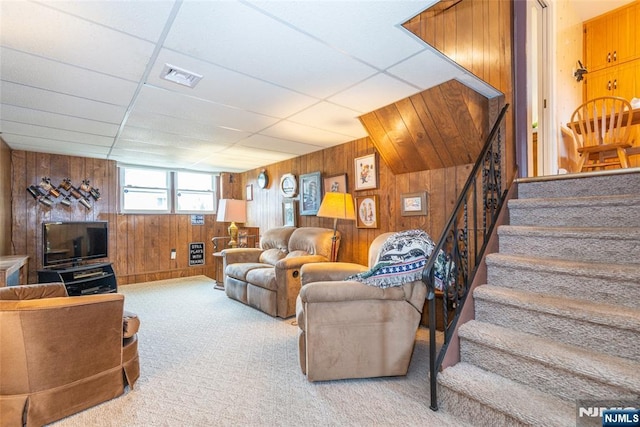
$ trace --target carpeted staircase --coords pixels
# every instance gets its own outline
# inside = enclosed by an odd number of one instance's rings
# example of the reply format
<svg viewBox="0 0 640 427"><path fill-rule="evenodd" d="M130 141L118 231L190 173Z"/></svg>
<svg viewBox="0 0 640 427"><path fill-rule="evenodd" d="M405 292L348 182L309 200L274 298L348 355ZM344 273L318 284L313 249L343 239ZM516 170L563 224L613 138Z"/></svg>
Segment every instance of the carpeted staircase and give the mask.
<svg viewBox="0 0 640 427"><path fill-rule="evenodd" d="M518 184L518 199L509 201L510 225L498 227L499 253L487 255L487 284L474 290L475 319L459 327L461 362L438 375L439 408L474 425L499 426L533 425L538 426L576 426L577 403L582 400L640 398L640 169L618 173L563 176L559 179L524 180Z"/></svg>

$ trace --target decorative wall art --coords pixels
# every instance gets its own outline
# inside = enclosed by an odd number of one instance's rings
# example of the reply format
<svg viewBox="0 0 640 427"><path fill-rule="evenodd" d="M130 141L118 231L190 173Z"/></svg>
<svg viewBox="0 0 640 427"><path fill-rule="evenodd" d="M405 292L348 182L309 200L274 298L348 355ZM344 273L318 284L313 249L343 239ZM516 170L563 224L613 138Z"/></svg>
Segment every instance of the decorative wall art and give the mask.
<svg viewBox="0 0 640 427"><path fill-rule="evenodd" d="M341 174L324 178L324 191L328 192L348 193L347 180L347 174Z"/></svg>
<svg viewBox="0 0 640 427"><path fill-rule="evenodd" d="M297 215L297 201L292 199L285 199L282 204L283 214L283 226L297 226L296 213Z"/></svg>
<svg viewBox="0 0 640 427"><path fill-rule="evenodd" d="M355 202L357 211L356 214L356 224L357 228L379 228L378 199L377 195L372 196L355 196Z"/></svg>
<svg viewBox="0 0 640 427"><path fill-rule="evenodd" d="M366 156L355 158L355 168L354 172L355 180L355 190L360 190L373 189L377 188L377 173L376 155L374 153Z"/></svg>
<svg viewBox="0 0 640 427"><path fill-rule="evenodd" d="M300 191L301 195L300 200L300 215L316 215L318 211L322 199L321 174L320 172L314 172L312 173L300 175Z"/></svg>
<svg viewBox="0 0 640 427"><path fill-rule="evenodd" d="M427 192L415 192L413 193L403 193L401 196L401 216L414 216L427 215Z"/></svg>
<svg viewBox="0 0 640 427"><path fill-rule="evenodd" d="M281 177L280 184L280 191L283 196L288 198L295 197L298 191L298 184L295 175L291 174L292 173L287 173Z"/></svg>
<svg viewBox="0 0 640 427"><path fill-rule="evenodd" d="M71 206L72 200L76 200L88 210L92 208L91 200L98 201L101 196L99 190L91 185L88 179L83 180L79 187L74 186L69 178L64 179L57 187L51 183L51 179L47 177L43 177L38 185L31 185L26 189L35 199L46 206L51 207L57 202L67 207Z"/></svg>

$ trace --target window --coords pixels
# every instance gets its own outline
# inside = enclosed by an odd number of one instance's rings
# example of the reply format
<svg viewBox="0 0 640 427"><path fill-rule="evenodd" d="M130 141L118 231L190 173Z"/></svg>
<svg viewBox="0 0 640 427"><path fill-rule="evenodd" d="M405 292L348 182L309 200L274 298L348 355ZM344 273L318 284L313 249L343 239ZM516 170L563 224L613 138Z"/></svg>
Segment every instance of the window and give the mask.
<svg viewBox="0 0 640 427"><path fill-rule="evenodd" d="M210 174L186 172L176 172L175 175L176 212L203 212L214 213L215 207L214 176Z"/></svg>
<svg viewBox="0 0 640 427"><path fill-rule="evenodd" d="M213 174L189 172L174 172L167 170L138 167L122 166L120 169L121 213L215 213L215 190Z"/></svg>

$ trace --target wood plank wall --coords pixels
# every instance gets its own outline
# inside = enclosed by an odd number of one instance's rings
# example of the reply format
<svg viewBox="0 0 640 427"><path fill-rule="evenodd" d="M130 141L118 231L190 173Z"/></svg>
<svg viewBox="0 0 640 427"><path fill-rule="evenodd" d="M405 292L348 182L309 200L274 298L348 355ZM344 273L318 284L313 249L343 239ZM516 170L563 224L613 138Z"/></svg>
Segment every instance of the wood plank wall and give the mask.
<svg viewBox="0 0 640 427"><path fill-rule="evenodd" d="M0 256L11 255L11 221L12 217L11 212L11 152L9 147L4 140L0 137Z"/></svg>
<svg viewBox="0 0 640 427"><path fill-rule="evenodd" d="M403 24L409 30L466 69L504 94L504 102L511 105L506 118L506 138L505 165L515 164L515 144L513 144L514 126L513 112L514 108L513 95L514 85L512 47L513 1L479 0L463 0L444 10L433 12L428 10ZM490 112L490 123L494 122L501 106ZM515 173L510 168L506 169L506 179L510 181Z"/></svg>
<svg viewBox="0 0 640 427"><path fill-rule="evenodd" d="M119 285L147 281L204 274L210 277L215 277L211 238L216 235L225 235L224 224L216 224L214 215L205 215L205 225L191 225L190 215L117 215L118 202L117 169L114 161L22 151L12 151L12 182L11 186L13 219L12 226L13 253L30 255L29 283L37 282L37 270L42 268L42 225L43 221L104 220L109 221L109 259L113 264ZM26 190L29 185L36 184L45 176L51 178L52 183L57 185L65 178L70 178L73 184L79 185L84 179L89 179L92 185L100 190L101 199L93 204L93 208L88 210L75 201L69 208L59 204L48 207L36 201ZM206 249L205 265L189 267L188 262L188 246L189 242L204 242ZM178 251L176 260L170 260L170 251L173 247Z"/></svg>
<svg viewBox="0 0 640 427"><path fill-rule="evenodd" d="M379 195L379 227L375 229L359 229L353 221L338 221L338 230L343 234L338 260L366 264L368 247L374 238L384 232L419 228L425 230L436 240L456 201L458 193L466 181L472 165L466 165L427 171L395 175L378 155L378 189L354 192L355 173L354 168L355 158L376 152L372 141L368 138L363 138L348 143L253 170L240 174L243 189L248 185L253 185L253 201L248 201L248 220L246 225L259 227L263 230L283 225L282 204L284 199L279 190L280 178L287 173L293 173L299 179L300 174L320 171L323 178L347 173L348 192L356 196ZM427 191L428 214L424 216L402 217L400 210L400 194L419 191ZM301 216L298 211L297 218L298 226L312 226L333 228L333 220L314 216ZM257 184L257 176L263 169L268 173L270 183L266 189L260 189Z"/></svg>

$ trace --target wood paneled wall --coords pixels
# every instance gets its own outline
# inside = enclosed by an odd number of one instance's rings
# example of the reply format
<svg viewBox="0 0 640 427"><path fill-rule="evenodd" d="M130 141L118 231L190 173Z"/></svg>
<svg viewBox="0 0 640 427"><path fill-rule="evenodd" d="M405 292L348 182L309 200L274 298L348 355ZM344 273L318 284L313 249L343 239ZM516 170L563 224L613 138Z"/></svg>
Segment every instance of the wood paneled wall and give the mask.
<svg viewBox="0 0 640 427"><path fill-rule="evenodd" d="M22 151L12 151L12 183L11 187L13 220L11 230L15 254L25 254L30 256L29 283L37 282L37 269L42 268L42 225L43 221L104 220L109 221L109 259L113 264L119 285L138 282L204 274L214 278L213 252L211 238L217 235L225 235L223 224L216 224L214 215L205 215L205 225L191 225L190 215L117 215L118 202L117 169L114 161ZM89 179L92 185L100 190L101 199L93 203L93 208L88 210L76 201L69 208L59 204L48 207L36 201L26 190L29 185L36 184L46 175L56 186L66 177L78 186L84 179ZM188 262L188 246L189 242L204 242L206 249L205 265L189 267ZM170 251L174 247L177 252L176 260L170 260Z"/></svg>
<svg viewBox="0 0 640 427"><path fill-rule="evenodd" d="M507 165L515 164L515 144L513 144L514 126L513 118L514 104L513 92L514 88L512 32L513 18L513 1L477 0L463 0L444 10L426 11L404 24L406 28L466 69L504 94L504 102L512 105L506 116L506 142L505 161ZM500 107L490 113L490 122L494 123ZM509 182L515 173L509 167L506 171Z"/></svg>
<svg viewBox="0 0 640 427"><path fill-rule="evenodd" d="M378 155L378 188L374 190L354 191L354 182L355 178L354 165L355 158L376 152L374 146L370 138L363 138L351 142L240 174L243 190L245 185L253 185L254 199L248 202L248 220L246 225L259 227L263 230L283 225L282 203L285 198L280 194L279 187L280 178L287 173L292 173L298 177L302 174L320 171L323 178L346 173L349 192L357 196L368 195L378 195L380 204L379 209L379 229L357 229L355 222L338 220L338 229L343 235L338 260L366 264L368 247L374 238L384 232L419 228L428 232L434 240L438 238L447 218L456 202L458 193L466 181L472 165L468 165L425 171L395 175ZM402 217L400 210L400 194L419 191L427 191L428 214L424 216ZM313 226L333 228L333 220L314 216L301 216L298 211L297 218L298 226ZM263 168L270 177L269 186L263 190L257 186L257 176Z"/></svg>
<svg viewBox="0 0 640 427"><path fill-rule="evenodd" d="M12 217L11 210L11 152L9 147L4 140L0 137L0 256L11 255L11 221Z"/></svg>

